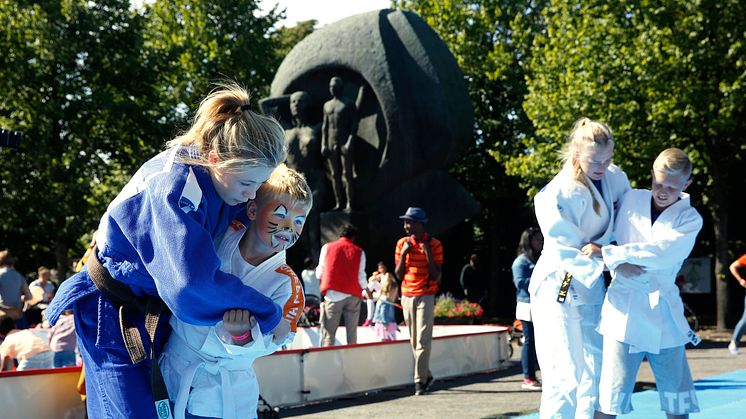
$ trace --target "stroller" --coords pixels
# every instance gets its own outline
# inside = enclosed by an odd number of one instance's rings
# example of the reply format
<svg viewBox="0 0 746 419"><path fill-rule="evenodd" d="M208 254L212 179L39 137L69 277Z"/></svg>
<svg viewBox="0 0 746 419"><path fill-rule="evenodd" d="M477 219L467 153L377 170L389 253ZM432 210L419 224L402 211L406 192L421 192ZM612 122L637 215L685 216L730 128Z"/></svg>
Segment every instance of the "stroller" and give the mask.
<svg viewBox="0 0 746 419"><path fill-rule="evenodd" d="M511 359L515 350L514 347L518 348L522 346L524 342L523 330L521 320L515 319L513 323L508 336L509 344L509 351L508 358Z"/></svg>
<svg viewBox="0 0 746 419"><path fill-rule="evenodd" d="M307 327L313 327L319 325L320 315L320 305L321 301L319 297L315 295L311 294L305 294L305 306L303 312L302 312L298 321L298 326Z"/></svg>

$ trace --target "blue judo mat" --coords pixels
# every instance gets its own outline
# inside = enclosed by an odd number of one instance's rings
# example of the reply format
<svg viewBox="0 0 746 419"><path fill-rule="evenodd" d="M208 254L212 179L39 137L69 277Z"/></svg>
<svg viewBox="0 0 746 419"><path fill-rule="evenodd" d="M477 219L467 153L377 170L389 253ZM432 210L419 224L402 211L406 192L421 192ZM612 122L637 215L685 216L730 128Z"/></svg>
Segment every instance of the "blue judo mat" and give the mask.
<svg viewBox="0 0 746 419"><path fill-rule="evenodd" d="M696 393L700 408L700 413L690 414L690 418L710 419L746 418L746 369L702 379L695 382ZM632 394L632 404L635 410L627 415L622 415L618 418L631 419L645 419L665 416L661 409L658 392L653 389ZM538 412L534 414L518 417L522 419L532 419L539 418Z"/></svg>

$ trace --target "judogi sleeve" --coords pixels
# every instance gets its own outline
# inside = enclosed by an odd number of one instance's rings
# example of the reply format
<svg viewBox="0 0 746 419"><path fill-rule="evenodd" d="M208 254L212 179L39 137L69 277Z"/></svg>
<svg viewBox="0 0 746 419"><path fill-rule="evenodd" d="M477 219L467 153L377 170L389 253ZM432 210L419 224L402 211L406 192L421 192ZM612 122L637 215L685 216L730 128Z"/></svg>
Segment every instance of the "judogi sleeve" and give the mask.
<svg viewBox="0 0 746 419"><path fill-rule="evenodd" d="M220 271L220 261L213 246L213 237L206 227L218 223L210 220L210 203L203 198L194 205L183 205L184 191L191 186L199 188L194 173L190 171L185 183L170 174L154 179L142 193L120 202L111 212L111 216L117 218L117 225L139 254L145 269L151 276L159 295L177 318L187 323L198 325L213 325L221 321L225 310L236 308L248 310L257 320L262 331L269 332L277 325L281 317L281 308L269 298L242 283L236 276Z"/></svg>
<svg viewBox="0 0 746 419"><path fill-rule="evenodd" d="M676 225L667 229L664 236L649 242L641 242L604 246L602 250L603 258L610 269L615 269L622 263L628 263L642 266L651 269L662 269L670 267L673 261L683 261L690 253L693 248L696 237L702 226L702 218L695 209L690 207L681 213L677 218ZM619 224L627 221L619 219Z"/></svg>

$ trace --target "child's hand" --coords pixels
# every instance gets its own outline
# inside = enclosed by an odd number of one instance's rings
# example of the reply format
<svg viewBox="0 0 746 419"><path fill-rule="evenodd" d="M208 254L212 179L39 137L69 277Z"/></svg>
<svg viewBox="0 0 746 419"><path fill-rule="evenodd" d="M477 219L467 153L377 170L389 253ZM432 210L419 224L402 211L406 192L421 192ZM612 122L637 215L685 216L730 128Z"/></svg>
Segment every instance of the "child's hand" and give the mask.
<svg viewBox="0 0 746 419"><path fill-rule="evenodd" d="M581 248L581 250L583 254L589 257L597 256L601 257L601 246L596 243L590 242L592 243L588 243Z"/></svg>
<svg viewBox="0 0 746 419"><path fill-rule="evenodd" d="M616 269L617 274L621 274L623 276L628 278L632 278L640 275L644 273L645 269L641 266L627 263L623 263L618 265Z"/></svg>
<svg viewBox="0 0 746 419"><path fill-rule="evenodd" d="M223 321L225 330L233 337L246 335L245 334L251 330L251 324L250 320L251 316L249 310L237 309L231 309L224 313ZM242 341L252 340L250 336L246 339L242 339Z"/></svg>
<svg viewBox="0 0 746 419"><path fill-rule="evenodd" d="M272 332L273 336L274 334L273 341L276 345L282 343L290 332L290 323L286 319L282 319Z"/></svg>

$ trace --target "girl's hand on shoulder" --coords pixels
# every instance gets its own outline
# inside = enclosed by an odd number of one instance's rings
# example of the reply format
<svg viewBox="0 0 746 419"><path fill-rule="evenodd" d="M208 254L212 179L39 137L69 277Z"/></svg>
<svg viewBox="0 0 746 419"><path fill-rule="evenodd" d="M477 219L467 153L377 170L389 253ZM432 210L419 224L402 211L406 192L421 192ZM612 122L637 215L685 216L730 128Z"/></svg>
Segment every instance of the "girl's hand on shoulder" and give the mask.
<svg viewBox="0 0 746 419"><path fill-rule="evenodd" d="M623 263L618 265L616 269L616 273L625 277L629 278L633 278L642 274L645 272L645 269L641 266L628 263Z"/></svg>

